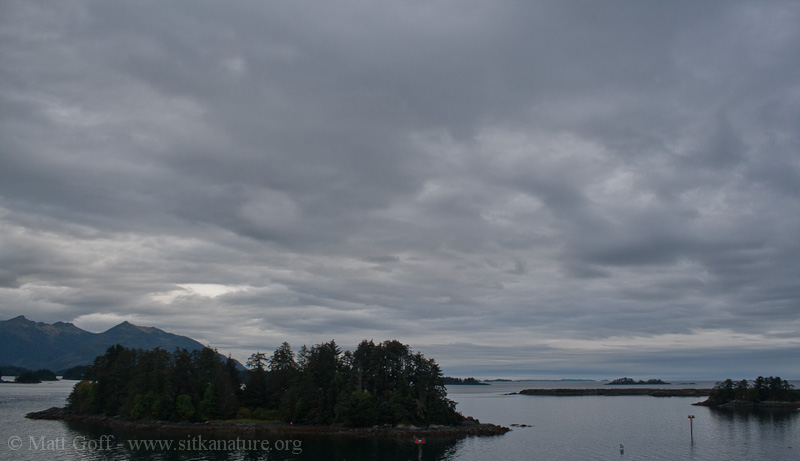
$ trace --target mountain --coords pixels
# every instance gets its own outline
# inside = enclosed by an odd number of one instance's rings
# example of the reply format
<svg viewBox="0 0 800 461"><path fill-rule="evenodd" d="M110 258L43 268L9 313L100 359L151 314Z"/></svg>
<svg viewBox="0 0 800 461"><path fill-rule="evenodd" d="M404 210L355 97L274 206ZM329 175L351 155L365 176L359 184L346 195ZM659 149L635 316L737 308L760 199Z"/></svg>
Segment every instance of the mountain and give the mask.
<svg viewBox="0 0 800 461"><path fill-rule="evenodd" d="M108 347L118 344L131 348L151 349L159 347L170 352L177 348L184 348L188 350L202 349L204 345L190 338L169 333L157 328L136 326L126 321L102 333L92 333L81 329L70 323L59 322L52 324L31 321L21 315L6 321L0 321L0 364L36 369L46 368L60 371L74 366L91 364L98 355L103 355Z"/></svg>

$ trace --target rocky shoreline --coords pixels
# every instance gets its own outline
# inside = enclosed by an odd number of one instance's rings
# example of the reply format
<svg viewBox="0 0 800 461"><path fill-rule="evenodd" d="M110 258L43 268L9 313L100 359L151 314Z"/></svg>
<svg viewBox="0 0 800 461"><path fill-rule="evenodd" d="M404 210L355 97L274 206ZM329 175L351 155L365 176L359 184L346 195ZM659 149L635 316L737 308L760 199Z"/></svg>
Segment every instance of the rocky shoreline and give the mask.
<svg viewBox="0 0 800 461"><path fill-rule="evenodd" d="M665 389L643 388L626 388L622 389L610 388L601 388L597 389L525 389L515 393L511 393L506 395L513 395L517 394L521 395L544 396L630 396L643 395L657 397L702 397L710 395L711 389Z"/></svg>
<svg viewBox="0 0 800 461"><path fill-rule="evenodd" d="M161 434L182 435L186 434L199 435L239 437L260 437L270 435L288 436L309 435L349 436L358 437L390 437L413 436L436 437L485 436L503 435L512 429L488 423L481 423L476 419L467 417L464 424L457 426L442 426L434 425L426 427L408 426L377 426L362 428L335 426L305 425L271 422L237 422L233 421L187 422L140 420L118 416L111 416L74 412L65 408L53 407L46 410L25 414L28 419L58 420L75 423L98 425L116 430L154 432Z"/></svg>

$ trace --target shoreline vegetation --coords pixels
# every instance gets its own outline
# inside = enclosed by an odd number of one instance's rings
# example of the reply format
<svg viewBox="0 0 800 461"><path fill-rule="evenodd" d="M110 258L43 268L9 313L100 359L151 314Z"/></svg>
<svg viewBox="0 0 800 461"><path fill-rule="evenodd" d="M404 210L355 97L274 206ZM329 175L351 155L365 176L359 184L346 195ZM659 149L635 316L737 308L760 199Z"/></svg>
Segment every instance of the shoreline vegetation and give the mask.
<svg viewBox="0 0 800 461"><path fill-rule="evenodd" d="M130 417L75 412L67 408L54 407L49 409L26 414L26 418L38 420L56 420L79 424L98 425L116 430L129 431L151 431L167 435L198 435L244 437L253 437L265 435L328 435L362 437L384 436L388 437L415 436L438 437L487 436L503 435L511 428L488 423L481 423L476 419L468 417L457 426L443 425L415 426L402 424L394 425L377 425L369 427L352 427L336 425L309 425L270 421L236 420L195 422L179 421L165 421L128 418Z"/></svg>
<svg viewBox="0 0 800 461"><path fill-rule="evenodd" d="M443 378L443 382L446 386L449 385L489 385L489 383L482 382L473 377L463 378L458 378L446 376Z"/></svg>
<svg viewBox="0 0 800 461"><path fill-rule="evenodd" d="M633 396L642 395L656 397L705 397L711 394L712 389L666 389L644 388L627 388L623 389L611 388L587 389L565 389L525 389L515 393L504 394L507 395L555 396Z"/></svg>
<svg viewBox="0 0 800 461"><path fill-rule="evenodd" d="M151 350L129 349L119 345L110 347L104 355L98 356L68 396L67 408L55 408L25 415L33 419L53 419L109 425L146 430L209 430L213 432L284 431L325 434L344 433L362 434L495 435L507 432L509 428L481 423L456 411L455 401L448 399L443 375L436 362L410 350L409 346L393 340L377 344L364 339L354 351L342 351L334 341L295 351L285 342L270 356L260 352L252 354L242 374L231 357L226 362L210 347L195 352L178 348L173 354L158 348Z"/></svg>

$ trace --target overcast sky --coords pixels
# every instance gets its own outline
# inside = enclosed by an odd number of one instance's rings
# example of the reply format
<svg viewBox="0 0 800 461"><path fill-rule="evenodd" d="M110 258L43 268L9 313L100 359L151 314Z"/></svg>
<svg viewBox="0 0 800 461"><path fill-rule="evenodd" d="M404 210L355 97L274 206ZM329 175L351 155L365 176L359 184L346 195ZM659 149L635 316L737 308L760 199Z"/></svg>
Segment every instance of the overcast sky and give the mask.
<svg viewBox="0 0 800 461"><path fill-rule="evenodd" d="M126 1L0 1L0 320L21 315L42 322L65 321L97 333L125 320L195 338L243 361L255 350L271 352L284 340L296 347L333 340L350 349L362 339L397 339L439 362L447 375L488 378L637 377L752 378L761 374L800 379L800 4L793 1L541 1L127 2Z"/></svg>

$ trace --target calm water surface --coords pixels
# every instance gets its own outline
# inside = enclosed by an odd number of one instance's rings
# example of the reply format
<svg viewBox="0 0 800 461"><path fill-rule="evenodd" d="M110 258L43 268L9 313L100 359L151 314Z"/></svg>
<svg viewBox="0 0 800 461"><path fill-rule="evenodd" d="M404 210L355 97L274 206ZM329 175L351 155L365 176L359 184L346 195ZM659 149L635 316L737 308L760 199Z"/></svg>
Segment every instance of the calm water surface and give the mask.
<svg viewBox="0 0 800 461"><path fill-rule="evenodd" d="M529 382L524 383L498 383L487 386L451 386L449 394L463 414L501 425L525 424L533 427L517 427L506 435L494 437L472 437L448 440L428 440L422 451L422 459L431 461L504 459L509 460L674 460L678 459L701 460L800 460L800 411L732 412L692 406L699 398L659 398L643 396L610 397L606 396L565 397L502 395L526 388L599 387L601 382ZM192 438L171 439L174 447L183 442L183 449L159 450L132 449L129 442L142 436L112 432L108 429L79 427L56 421L25 420L24 413L63 405L75 381L63 381L36 385L0 384L0 459L17 460L55 459L60 460L318 460L417 460L419 451L411 439L361 440L314 437L293 441L270 439L265 441L273 450L227 450L211 451L191 450ZM677 383L667 387L712 387L711 381L692 384ZM694 441L690 439L688 414L693 414Z"/></svg>

